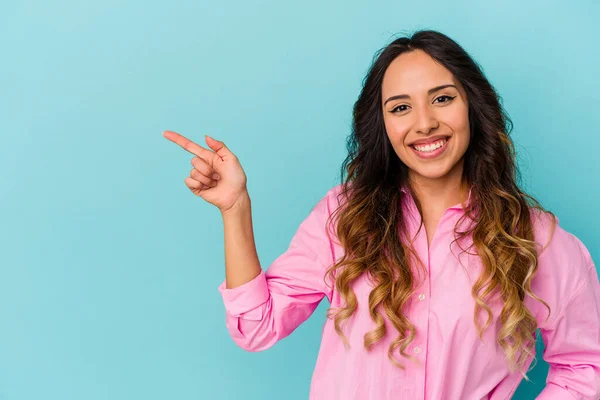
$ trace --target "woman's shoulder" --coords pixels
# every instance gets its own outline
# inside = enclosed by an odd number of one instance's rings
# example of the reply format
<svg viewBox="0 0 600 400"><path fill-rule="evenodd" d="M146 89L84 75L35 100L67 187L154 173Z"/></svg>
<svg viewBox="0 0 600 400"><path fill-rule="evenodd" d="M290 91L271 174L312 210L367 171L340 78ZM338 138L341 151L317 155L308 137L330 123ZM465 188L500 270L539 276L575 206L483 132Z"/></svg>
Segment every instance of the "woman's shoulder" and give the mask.
<svg viewBox="0 0 600 400"><path fill-rule="evenodd" d="M319 200L315 204L312 210L313 212L319 210L327 216L333 212L343 201L343 184L338 184L328 188L324 194L321 194Z"/></svg>
<svg viewBox="0 0 600 400"><path fill-rule="evenodd" d="M590 275L590 269L594 267L590 252L580 238L560 225L558 218L553 218L552 214L534 208L531 213L534 232L534 240L538 248L538 267L535 277L532 282L532 288L533 292L560 310L576 291L585 284Z"/></svg>
<svg viewBox="0 0 600 400"><path fill-rule="evenodd" d="M344 188L344 184L337 184L331 187L330 187L325 196L326 197L331 201L333 200L334 201L339 202L341 199Z"/></svg>
<svg viewBox="0 0 600 400"><path fill-rule="evenodd" d="M564 262L571 260L574 262L581 262L589 264L591 261L591 254L581 239L561 225L558 217L551 213L540 210L532 207L530 212L534 234L534 239L538 247L540 256L551 257Z"/></svg>

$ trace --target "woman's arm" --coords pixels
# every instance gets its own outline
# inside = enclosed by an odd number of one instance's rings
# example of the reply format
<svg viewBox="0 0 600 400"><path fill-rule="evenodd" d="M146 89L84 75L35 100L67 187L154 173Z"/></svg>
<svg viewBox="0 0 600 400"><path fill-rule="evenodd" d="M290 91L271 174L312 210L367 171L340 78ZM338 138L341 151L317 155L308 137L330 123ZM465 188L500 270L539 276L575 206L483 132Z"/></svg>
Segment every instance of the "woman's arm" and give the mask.
<svg viewBox="0 0 600 400"><path fill-rule="evenodd" d="M316 205L302 222L292 239L288 249L275 260L265 272L261 270L255 248L252 230L250 207L242 207L237 212L224 216L226 251L226 279L218 288L222 296L226 311L226 324L232 338L239 346L248 351L263 351L290 334L313 313L325 295L331 302L332 288L325 284L325 275L327 267L333 263L332 245L326 232L326 221L329 214L328 196L324 196Z"/></svg>
<svg viewBox="0 0 600 400"><path fill-rule="evenodd" d="M254 237L252 222L250 198L247 191L236 205L226 212L222 212L222 216L224 227L225 256L226 274L226 288L230 289L238 287L250 281L259 275L262 270L258 258Z"/></svg>
<svg viewBox="0 0 600 400"><path fill-rule="evenodd" d="M569 265L565 267L580 268L585 268L586 274L578 287L565 300L565 305L560 313L547 324L540 328L545 348L542 358L549 363L549 370L545 388L536 399L541 400L571 400L575 399L588 400L600 400L600 285L596 269L587 249L577 240L580 245L581 253L572 259L577 265Z"/></svg>

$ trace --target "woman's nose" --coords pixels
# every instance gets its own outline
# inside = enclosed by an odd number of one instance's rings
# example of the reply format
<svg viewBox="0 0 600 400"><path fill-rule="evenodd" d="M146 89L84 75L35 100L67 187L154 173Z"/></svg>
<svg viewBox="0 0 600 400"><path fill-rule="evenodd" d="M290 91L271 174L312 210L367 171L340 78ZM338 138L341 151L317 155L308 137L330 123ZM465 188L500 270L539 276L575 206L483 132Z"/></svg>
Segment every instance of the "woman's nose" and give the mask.
<svg viewBox="0 0 600 400"><path fill-rule="evenodd" d="M437 128L440 125L436 118L434 111L427 107L423 107L416 112L415 130L419 133L427 134L433 129Z"/></svg>

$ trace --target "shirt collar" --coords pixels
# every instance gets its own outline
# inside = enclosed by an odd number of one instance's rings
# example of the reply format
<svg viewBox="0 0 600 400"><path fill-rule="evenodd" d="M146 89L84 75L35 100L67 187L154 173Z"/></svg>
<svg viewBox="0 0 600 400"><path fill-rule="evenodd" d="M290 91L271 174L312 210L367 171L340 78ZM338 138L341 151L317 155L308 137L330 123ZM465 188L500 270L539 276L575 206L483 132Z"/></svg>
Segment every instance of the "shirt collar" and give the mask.
<svg viewBox="0 0 600 400"><path fill-rule="evenodd" d="M469 206L474 185L471 185L468 193L468 197L466 201L465 202L465 207ZM412 199L412 196L406 184L403 184L403 185L400 190L405 194L409 195ZM451 209L456 209L460 210L462 209L462 205L463 204L459 203L448 208Z"/></svg>

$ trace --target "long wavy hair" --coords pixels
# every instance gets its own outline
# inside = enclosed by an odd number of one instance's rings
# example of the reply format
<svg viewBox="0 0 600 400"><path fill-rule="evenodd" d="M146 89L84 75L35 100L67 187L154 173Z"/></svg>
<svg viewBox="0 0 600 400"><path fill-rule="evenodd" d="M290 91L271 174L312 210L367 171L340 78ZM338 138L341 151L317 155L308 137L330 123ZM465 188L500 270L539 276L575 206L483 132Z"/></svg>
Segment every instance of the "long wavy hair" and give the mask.
<svg viewBox="0 0 600 400"><path fill-rule="evenodd" d="M496 288L504 305L499 317L502 324L497 340L505 354L511 371L522 370L529 356L535 358L535 343L536 319L523 303L526 294L544 303L550 315L550 306L531 291L531 283L538 266L539 250L535 242L531 206L553 217L552 236L557 222L554 214L544 209L537 200L522 191L517 185L520 175L516 165L514 144L509 136L512 129L512 122L500 103L501 98L477 64L460 45L442 33L431 30L420 30L410 36L397 38L376 53L362 84L362 89L353 109L352 131L347 140L348 154L341 167L341 206L332 213L327 223L337 220L336 236L346 253L326 272L326 278L332 278L344 304L341 308L329 308L326 317L334 319L335 330L349 347L341 325L357 311L357 299L350 284L367 272L375 285L368 298L370 315L377 327L364 335L364 345L367 350L387 334L381 308L399 334L388 349L388 356L392 363L401 368L406 368L394 359L393 354L399 347L400 355L411 358L405 351L415 336L415 327L401 312L413 292L415 281L409 266L409 256L417 255L408 238L402 207L402 189L408 182L408 167L397 157L386 133L382 109L382 83L385 71L393 60L403 53L420 49L447 68L464 87L469 101L470 143L464 157L463 179L471 188L471 198L454 230L455 242L472 234L472 243L483 264L483 272L472 288L472 295L475 300L474 321L480 339L493 320L493 314L486 302ZM482 328L477 316L482 307L489 317ZM457 230L464 218L471 218L470 228L465 231ZM422 216L421 204L415 196L415 203Z"/></svg>

